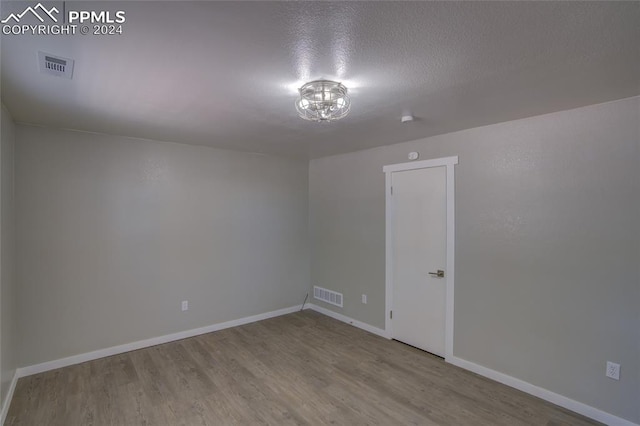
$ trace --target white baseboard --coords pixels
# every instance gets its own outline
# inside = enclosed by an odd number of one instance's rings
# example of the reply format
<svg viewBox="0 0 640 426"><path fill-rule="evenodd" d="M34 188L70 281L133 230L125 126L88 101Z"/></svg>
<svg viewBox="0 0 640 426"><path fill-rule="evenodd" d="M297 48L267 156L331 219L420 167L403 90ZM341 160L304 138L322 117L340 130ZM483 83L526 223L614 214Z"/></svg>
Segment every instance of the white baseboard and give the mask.
<svg viewBox="0 0 640 426"><path fill-rule="evenodd" d="M17 369L14 374L7 393L4 399L0 416L0 425L4 425L5 420L8 413L9 408L15 389L18 379L18 374Z"/></svg>
<svg viewBox="0 0 640 426"><path fill-rule="evenodd" d="M105 357L140 349L191 337L216 331L246 324L295 312L301 310L301 305L291 307L247 317L215 324L203 327L152 338L111 347L38 364L19 368L15 371L18 378L89 361Z"/></svg>
<svg viewBox="0 0 640 426"><path fill-rule="evenodd" d="M313 304L306 304L304 309L310 309L325 315L369 332L380 336L386 338L390 338L385 330L375 327L363 322L358 321L346 316L323 307Z"/></svg>
<svg viewBox="0 0 640 426"><path fill-rule="evenodd" d="M632 422L579 402L545 389L505 374L460 358L454 356L446 360L447 362L480 375L535 396L554 404L611 426L640 426Z"/></svg>

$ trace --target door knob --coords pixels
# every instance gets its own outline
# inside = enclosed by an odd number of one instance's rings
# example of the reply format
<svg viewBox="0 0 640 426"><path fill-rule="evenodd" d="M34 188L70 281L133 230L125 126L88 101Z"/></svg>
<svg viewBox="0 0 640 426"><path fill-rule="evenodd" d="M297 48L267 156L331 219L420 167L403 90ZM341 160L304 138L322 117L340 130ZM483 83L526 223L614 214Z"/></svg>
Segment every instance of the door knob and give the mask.
<svg viewBox="0 0 640 426"><path fill-rule="evenodd" d="M444 271L442 270L437 270L437 272L429 272L429 276L430 275L434 276L438 278L443 278L445 275Z"/></svg>

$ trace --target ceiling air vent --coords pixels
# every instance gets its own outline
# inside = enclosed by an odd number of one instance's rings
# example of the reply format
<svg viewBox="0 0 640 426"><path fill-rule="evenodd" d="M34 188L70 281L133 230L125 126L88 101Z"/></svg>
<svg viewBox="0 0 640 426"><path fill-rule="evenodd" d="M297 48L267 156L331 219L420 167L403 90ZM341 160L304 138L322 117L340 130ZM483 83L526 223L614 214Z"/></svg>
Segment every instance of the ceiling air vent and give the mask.
<svg viewBox="0 0 640 426"><path fill-rule="evenodd" d="M40 71L43 73L66 78L71 79L72 77L74 65L74 60L53 55L41 52L38 52L38 58Z"/></svg>

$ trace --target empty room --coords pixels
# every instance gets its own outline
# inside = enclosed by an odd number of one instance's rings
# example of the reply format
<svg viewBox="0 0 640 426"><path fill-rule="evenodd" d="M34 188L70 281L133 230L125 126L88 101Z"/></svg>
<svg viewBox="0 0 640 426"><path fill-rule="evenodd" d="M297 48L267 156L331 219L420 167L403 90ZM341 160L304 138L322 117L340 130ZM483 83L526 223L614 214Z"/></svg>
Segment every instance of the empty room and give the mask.
<svg viewBox="0 0 640 426"><path fill-rule="evenodd" d="M588 1L420 2L354 1L0 1L0 94L2 103L0 161L0 425L478 425L640 425L640 2Z"/></svg>

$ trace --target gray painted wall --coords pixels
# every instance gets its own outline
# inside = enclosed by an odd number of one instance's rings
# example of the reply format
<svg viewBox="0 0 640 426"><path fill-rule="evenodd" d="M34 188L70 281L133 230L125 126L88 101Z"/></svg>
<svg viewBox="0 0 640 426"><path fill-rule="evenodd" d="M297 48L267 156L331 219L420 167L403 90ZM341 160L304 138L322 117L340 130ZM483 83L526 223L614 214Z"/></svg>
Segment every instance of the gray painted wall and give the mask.
<svg viewBox="0 0 640 426"><path fill-rule="evenodd" d="M17 269L19 284L20 366L26 366L63 357L302 304L309 285L308 234L308 162L194 146L18 125L16 132ZM190 311L180 312L181 299L190 301Z"/></svg>
<svg viewBox="0 0 640 426"><path fill-rule="evenodd" d="M0 205L0 368L0 404L3 404L17 366L16 349L17 338L15 305L16 301L16 283L14 271L15 236L14 231L14 197L13 193L14 177L14 160L15 126L10 115L3 104L1 108L0 137L0 186L1 190Z"/></svg>
<svg viewBox="0 0 640 426"><path fill-rule="evenodd" d="M456 268L454 355L463 358L630 420L640 422L638 403L640 394L640 178L640 97L463 131L395 145L314 160L310 162L309 177L311 252L311 283L344 293L344 309L311 300L325 307L377 327L384 328L385 244L385 201L383 165L407 162L408 151L419 151L422 159L458 155L460 163L456 168ZM605 378L605 361L621 362L621 381ZM360 294L368 294L368 305L361 304Z"/></svg>

